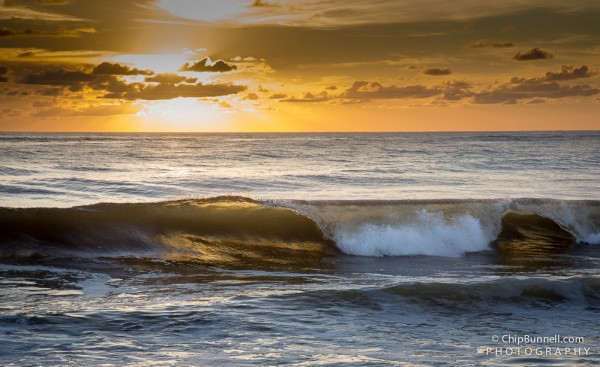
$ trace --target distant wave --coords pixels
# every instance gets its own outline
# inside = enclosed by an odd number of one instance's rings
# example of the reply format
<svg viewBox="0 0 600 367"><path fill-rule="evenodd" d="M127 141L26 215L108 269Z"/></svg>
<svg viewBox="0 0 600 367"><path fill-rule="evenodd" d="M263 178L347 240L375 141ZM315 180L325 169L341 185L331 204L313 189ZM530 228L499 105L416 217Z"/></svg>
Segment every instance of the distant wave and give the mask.
<svg viewBox="0 0 600 367"><path fill-rule="evenodd" d="M600 201L570 201L543 199L483 200L373 201L259 201L243 197L225 196L203 199L193 199L153 203L101 204L69 208L0 208L0 256L17 258L34 256L51 257L143 256L174 259L192 259L212 264L229 264L234 266L254 261L288 264L306 263L342 252L349 255L370 256L405 256L410 255L455 256L481 251L505 244L548 244L568 246L574 242L600 244Z"/></svg>
<svg viewBox="0 0 600 367"><path fill-rule="evenodd" d="M521 307L547 308L553 305L566 304L573 306L577 304L596 308L599 303L600 280L593 276L576 276L560 278L493 278L488 280L458 279L443 281L416 282L412 279L408 281L380 287L368 287L360 288L305 292L302 302L307 303L307 307L322 305L325 300L331 302L332 298L340 302L353 302L361 304L370 304L371 300L378 303L383 299L388 299L395 304L401 301L417 304L423 304L429 307L440 307L446 310L456 308L460 311L471 309L481 309L485 313L496 307L517 304Z"/></svg>

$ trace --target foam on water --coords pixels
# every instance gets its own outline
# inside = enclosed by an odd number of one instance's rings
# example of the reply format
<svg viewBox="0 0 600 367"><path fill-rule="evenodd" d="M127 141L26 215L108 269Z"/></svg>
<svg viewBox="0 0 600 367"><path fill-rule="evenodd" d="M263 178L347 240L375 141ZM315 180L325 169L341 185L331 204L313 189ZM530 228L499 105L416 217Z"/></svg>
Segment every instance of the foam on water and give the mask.
<svg viewBox="0 0 600 367"><path fill-rule="evenodd" d="M336 243L341 250L347 254L365 256L391 256L424 255L445 256L454 257L462 255L468 252L475 252L487 249L495 234L484 230L479 220L469 215L461 216L449 223L445 221L441 212L433 212L421 211L418 215L418 219L415 223L403 225L380 225L366 224L353 231L337 230L334 236Z"/></svg>

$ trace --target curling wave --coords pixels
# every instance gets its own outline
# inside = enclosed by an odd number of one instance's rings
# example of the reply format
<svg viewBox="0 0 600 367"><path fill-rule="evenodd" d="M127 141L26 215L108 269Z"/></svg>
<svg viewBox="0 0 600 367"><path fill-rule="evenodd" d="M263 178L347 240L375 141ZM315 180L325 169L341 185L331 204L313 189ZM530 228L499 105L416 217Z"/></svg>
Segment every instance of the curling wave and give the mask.
<svg viewBox="0 0 600 367"><path fill-rule="evenodd" d="M0 208L0 257L48 256L53 257L99 256L139 256L198 259L211 264L229 263L234 264L256 261L295 264L311 259L320 259L341 252L351 255L370 256L398 256L415 255L456 256L489 249L494 245L511 244L541 246L548 243L568 246L574 242L600 244L600 201L562 201L545 199L390 201L259 201L247 198L228 196L152 203L100 204L65 209L53 208Z"/></svg>

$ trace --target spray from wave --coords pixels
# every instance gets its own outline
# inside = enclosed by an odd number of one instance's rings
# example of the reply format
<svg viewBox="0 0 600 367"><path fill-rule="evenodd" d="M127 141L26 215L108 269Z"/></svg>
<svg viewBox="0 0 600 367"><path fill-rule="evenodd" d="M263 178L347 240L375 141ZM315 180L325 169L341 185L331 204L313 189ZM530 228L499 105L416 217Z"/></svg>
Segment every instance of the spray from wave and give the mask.
<svg viewBox="0 0 600 367"><path fill-rule="evenodd" d="M400 225L384 225L366 224L353 231L337 231L334 237L336 243L344 253L365 256L390 256L427 255L456 257L468 252L474 252L486 250L493 239L493 234L485 232L480 221L469 215L461 216L450 222L446 222L440 212L433 213L422 210L418 214L418 219L415 223Z"/></svg>

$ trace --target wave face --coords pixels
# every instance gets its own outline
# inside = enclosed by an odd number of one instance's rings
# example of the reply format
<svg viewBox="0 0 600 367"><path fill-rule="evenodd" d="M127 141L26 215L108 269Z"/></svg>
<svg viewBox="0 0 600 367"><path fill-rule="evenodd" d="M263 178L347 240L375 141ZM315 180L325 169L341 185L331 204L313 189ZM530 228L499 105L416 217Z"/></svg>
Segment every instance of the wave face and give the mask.
<svg viewBox="0 0 600 367"><path fill-rule="evenodd" d="M254 258L262 262L283 263L296 259L307 260L314 258L320 259L325 255L336 252L335 247L326 239L313 221L288 209L266 206L256 201L241 197L216 197L216 198L140 204L100 204L66 209L50 208L15 209L0 209L0 254L4 257L108 257L131 256L156 258L183 261L199 261L205 264L234 267L246 263L250 266Z"/></svg>
<svg viewBox="0 0 600 367"><path fill-rule="evenodd" d="M600 201L561 201L541 199L491 200L391 201L259 201L242 197L217 197L154 203L122 204L100 204L65 209L53 208L0 208L0 257L13 257L143 256L180 260L200 261L209 265L250 266L257 264L320 266L322 259L339 253L363 256L394 256L425 255L455 257L468 253L491 249L495 246L501 249L568 247L574 242L600 244Z"/></svg>

